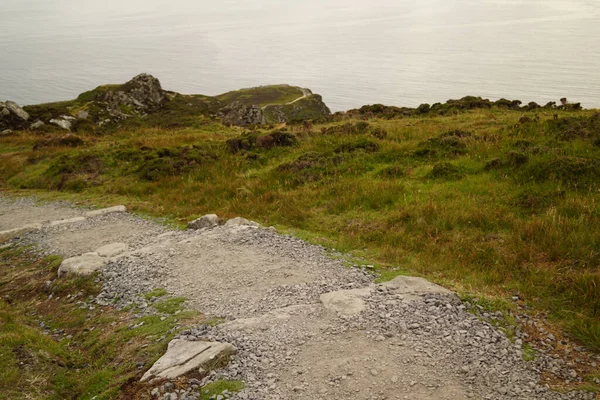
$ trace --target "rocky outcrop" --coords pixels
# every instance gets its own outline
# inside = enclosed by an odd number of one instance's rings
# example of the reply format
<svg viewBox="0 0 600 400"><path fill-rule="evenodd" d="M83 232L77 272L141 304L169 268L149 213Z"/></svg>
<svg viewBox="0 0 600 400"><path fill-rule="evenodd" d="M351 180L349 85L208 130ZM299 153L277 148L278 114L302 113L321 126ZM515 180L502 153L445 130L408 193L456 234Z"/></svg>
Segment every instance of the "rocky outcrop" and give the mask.
<svg viewBox="0 0 600 400"><path fill-rule="evenodd" d="M144 114L159 110L163 105L167 97L161 86L160 81L156 78L149 74L144 73L135 77L126 83L117 87L113 90L108 90L98 96L98 101L106 103L109 113L114 116L126 116L132 113Z"/></svg>
<svg viewBox="0 0 600 400"><path fill-rule="evenodd" d="M19 129L24 128L26 124L29 119L29 114L20 107L17 103L10 101L0 102L0 131L11 129Z"/></svg>
<svg viewBox="0 0 600 400"><path fill-rule="evenodd" d="M238 101L236 101L223 108L220 113L223 124L230 125L242 126L262 124L264 123L263 111L258 106L254 105L248 106Z"/></svg>

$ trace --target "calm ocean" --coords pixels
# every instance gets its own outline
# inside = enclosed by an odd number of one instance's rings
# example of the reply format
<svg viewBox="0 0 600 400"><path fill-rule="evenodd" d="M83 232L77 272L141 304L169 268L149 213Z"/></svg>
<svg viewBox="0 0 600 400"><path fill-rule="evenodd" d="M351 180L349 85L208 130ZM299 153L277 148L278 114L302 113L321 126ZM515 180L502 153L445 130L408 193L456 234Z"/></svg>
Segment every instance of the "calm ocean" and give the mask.
<svg viewBox="0 0 600 400"><path fill-rule="evenodd" d="M165 88L185 93L217 94L238 88L277 83L288 83L310 88L323 95L325 102L335 111L373 103L407 106L437 102L470 94L495 99L504 97L544 103L565 96L588 107L600 107L600 0L227 0L2 0L0 7L0 100L10 99L25 104L69 99L100 84L123 82L141 72L148 72L159 78Z"/></svg>

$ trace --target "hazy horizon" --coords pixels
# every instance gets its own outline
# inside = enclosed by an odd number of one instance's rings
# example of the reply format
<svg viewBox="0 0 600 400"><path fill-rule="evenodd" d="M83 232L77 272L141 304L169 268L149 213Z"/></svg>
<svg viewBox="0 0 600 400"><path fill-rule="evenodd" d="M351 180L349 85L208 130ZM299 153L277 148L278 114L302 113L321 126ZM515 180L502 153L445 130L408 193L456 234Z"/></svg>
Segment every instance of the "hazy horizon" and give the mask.
<svg viewBox="0 0 600 400"><path fill-rule="evenodd" d="M199 0L131 0L127 2L78 0L4 0L0 20L0 99L29 104L71 99L84 91L105 83L121 83L142 72L148 72L159 78L164 88L180 92L213 95L245 87L283 83L307 87L320 94L334 111L375 103L403 106L413 106L472 95L495 99L503 97L543 103L565 97L583 104L587 108L600 107L600 50L596 44L600 35L600 3L587 0L424 0L419 2L404 0L375 0L367 3L351 0L312 0L280 2L275 0L210 2Z"/></svg>

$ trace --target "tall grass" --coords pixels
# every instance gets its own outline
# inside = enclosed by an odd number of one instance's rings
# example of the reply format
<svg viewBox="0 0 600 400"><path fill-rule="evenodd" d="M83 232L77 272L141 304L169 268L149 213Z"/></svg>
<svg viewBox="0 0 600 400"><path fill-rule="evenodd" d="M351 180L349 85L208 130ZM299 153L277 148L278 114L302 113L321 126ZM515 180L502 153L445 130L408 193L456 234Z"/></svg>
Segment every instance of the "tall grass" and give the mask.
<svg viewBox="0 0 600 400"><path fill-rule="evenodd" d="M5 190L25 189L70 196L82 200L123 201L140 212L169 217L181 223L210 212L226 217L242 216L311 236L313 240L338 249L361 252L380 265L387 278L397 271L409 271L461 290L505 297L520 294L534 309L547 311L558 323L592 349L600 350L598 332L600 328L600 195L598 183L600 148L595 143L600 133L588 129L586 135L569 138L553 124L553 112L539 111L540 121L519 125L521 113L493 109L440 117L414 117L396 120L369 120L370 127L362 134L343 128L321 131L325 127L360 122L351 120L314 126L311 132L295 126L287 128L299 136L298 146L267 149L255 148L230 155L224 141L239 136L242 130L208 123L201 128L170 129L144 128L117 131L111 136L89 139L85 148L57 149L48 152L30 150L37 137L25 135L0 139L0 144L12 150L0 153L0 179ZM145 179L139 170L161 149L173 149L172 154L186 154L185 145L211 157L193 162L189 168L168 170L154 180ZM369 133L377 127L388 132L385 138L372 137ZM459 129L472 135L448 139L449 132ZM571 113L560 112L565 127L569 128ZM593 112L579 112L576 117L588 118ZM189 162L174 155L168 162ZM82 155L95 162L82 165ZM450 175L438 166L451 165ZM69 186L69 180L80 180L78 184ZM498 161L487 166L490 159Z"/></svg>

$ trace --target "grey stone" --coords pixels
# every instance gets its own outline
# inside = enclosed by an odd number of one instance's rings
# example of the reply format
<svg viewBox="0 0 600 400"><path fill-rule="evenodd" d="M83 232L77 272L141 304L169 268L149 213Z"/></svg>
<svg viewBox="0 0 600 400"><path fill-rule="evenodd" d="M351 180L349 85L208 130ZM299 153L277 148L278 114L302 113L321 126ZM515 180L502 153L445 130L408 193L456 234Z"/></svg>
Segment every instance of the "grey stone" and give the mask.
<svg viewBox="0 0 600 400"><path fill-rule="evenodd" d="M38 121L35 122L31 124L30 128L33 129L37 129L45 125L43 121L38 120Z"/></svg>
<svg viewBox="0 0 600 400"><path fill-rule="evenodd" d="M407 276L398 276L390 281L380 284L380 286L388 289L397 294L415 294L419 295L430 294L451 294L452 292L423 278Z"/></svg>
<svg viewBox="0 0 600 400"><path fill-rule="evenodd" d="M244 218L240 217L236 217L227 221L224 226L247 226L259 228L261 225L256 222L248 220Z"/></svg>
<svg viewBox="0 0 600 400"><path fill-rule="evenodd" d="M36 223L28 224L21 227L8 230L4 231L0 231L0 241L5 241L24 234L31 232L40 230L42 228L42 224Z"/></svg>
<svg viewBox="0 0 600 400"><path fill-rule="evenodd" d="M96 251L79 256L66 259L62 262L58 270L58 276L60 277L70 273L85 276L92 274L100 270L106 264L106 258L100 257Z"/></svg>
<svg viewBox="0 0 600 400"><path fill-rule="evenodd" d="M196 230L206 228L211 228L219 225L220 221L219 217L215 214L209 214L201 217L188 223L188 229Z"/></svg>
<svg viewBox="0 0 600 400"><path fill-rule="evenodd" d="M29 114L21 108L18 104L11 101L7 101L5 102L0 102L0 130L2 131L8 129L20 129L25 127L25 123L29 120Z"/></svg>
<svg viewBox="0 0 600 400"><path fill-rule="evenodd" d="M92 217L104 215L113 213L117 213L126 212L127 210L125 206L121 205L117 206L115 206L107 208L101 209L96 210L85 213L87 217Z"/></svg>
<svg viewBox="0 0 600 400"><path fill-rule="evenodd" d="M95 251L100 257L114 257L121 254L126 252L129 248L127 244L123 243L114 243L103 246Z"/></svg>
<svg viewBox="0 0 600 400"><path fill-rule="evenodd" d="M25 121L29 120L29 114L20 107L17 103L10 101L6 101L6 102L2 104L0 103L5 108L12 114L16 115L19 118Z"/></svg>
<svg viewBox="0 0 600 400"><path fill-rule="evenodd" d="M345 290L337 291L323 294L320 296L320 300L326 309L333 311L346 316L356 315L363 311L366 307L364 299L366 297L371 293L372 289L371 287L366 287L368 288Z"/></svg>
<svg viewBox="0 0 600 400"><path fill-rule="evenodd" d="M49 224L50 227L54 227L64 225L85 221L87 219L84 217L75 217L73 218L60 220L52 221Z"/></svg>
<svg viewBox="0 0 600 400"><path fill-rule="evenodd" d="M167 351L142 377L141 381L146 381L153 378L174 379L195 370L201 369L213 363L222 357L233 354L237 351L236 347L228 343L194 341L190 341L179 339L174 339L169 343Z"/></svg>
<svg viewBox="0 0 600 400"><path fill-rule="evenodd" d="M65 119L59 118L61 119L50 119L50 123L55 125L59 127L68 131L71 131L72 127L72 125L71 121Z"/></svg>
<svg viewBox="0 0 600 400"><path fill-rule="evenodd" d="M79 111L77 114L77 119L84 120L88 119L89 115L89 112L85 111Z"/></svg>

